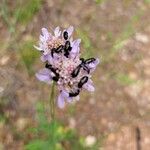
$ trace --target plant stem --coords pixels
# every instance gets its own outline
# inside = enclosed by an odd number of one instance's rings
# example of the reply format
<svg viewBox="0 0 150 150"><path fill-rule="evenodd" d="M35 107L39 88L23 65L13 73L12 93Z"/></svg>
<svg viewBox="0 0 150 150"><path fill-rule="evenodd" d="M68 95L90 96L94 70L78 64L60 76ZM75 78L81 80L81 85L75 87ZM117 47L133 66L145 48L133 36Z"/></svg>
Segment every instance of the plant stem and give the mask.
<svg viewBox="0 0 150 150"><path fill-rule="evenodd" d="M55 83L53 82L51 91L50 100L50 112L52 121L56 120L55 119Z"/></svg>
<svg viewBox="0 0 150 150"><path fill-rule="evenodd" d="M50 101L50 108L51 122L52 126L51 137L51 146L53 149L54 150L55 150L55 138L54 134L55 130L54 132L55 128L55 82L53 82L51 90Z"/></svg>

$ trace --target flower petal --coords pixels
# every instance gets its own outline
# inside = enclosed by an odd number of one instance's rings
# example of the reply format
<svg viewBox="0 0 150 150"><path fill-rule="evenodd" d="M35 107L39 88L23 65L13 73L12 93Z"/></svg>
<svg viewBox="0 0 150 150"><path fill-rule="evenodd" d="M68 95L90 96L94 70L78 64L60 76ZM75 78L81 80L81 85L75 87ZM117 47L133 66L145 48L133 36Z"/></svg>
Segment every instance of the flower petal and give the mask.
<svg viewBox="0 0 150 150"><path fill-rule="evenodd" d="M72 34L74 30L74 28L75 27L71 26L65 30L68 32L68 33L69 38Z"/></svg>
<svg viewBox="0 0 150 150"><path fill-rule="evenodd" d="M48 55L43 55L39 58L41 58L42 62L46 62L48 59Z"/></svg>
<svg viewBox="0 0 150 150"><path fill-rule="evenodd" d="M69 97L69 93L64 90L63 89L62 94L63 96L66 101L70 103L71 101L72 103L72 99L73 98Z"/></svg>
<svg viewBox="0 0 150 150"><path fill-rule="evenodd" d="M48 39L50 34L49 33L47 29L46 28L42 28L42 33L44 38L47 39Z"/></svg>
<svg viewBox="0 0 150 150"><path fill-rule="evenodd" d="M61 33L60 28L59 26L55 28L54 33L55 37L59 37Z"/></svg>
<svg viewBox="0 0 150 150"><path fill-rule="evenodd" d="M96 60L88 65L90 69L91 67L91 69L94 68L95 70L96 67L100 62L101 61L97 58Z"/></svg>
<svg viewBox="0 0 150 150"><path fill-rule="evenodd" d="M64 98L61 92L58 97L57 103L59 108L62 108L60 109L64 108L65 102L64 103Z"/></svg>
<svg viewBox="0 0 150 150"><path fill-rule="evenodd" d="M74 58L79 54L80 49L79 45L81 41L81 39L78 39L76 40L71 43L72 47L72 49L70 53L71 57Z"/></svg>
<svg viewBox="0 0 150 150"><path fill-rule="evenodd" d="M73 100L73 98L71 97L66 97L66 101L69 103L71 103Z"/></svg>
<svg viewBox="0 0 150 150"><path fill-rule="evenodd" d="M65 98L69 97L69 93L64 90L61 92L63 97Z"/></svg>
<svg viewBox="0 0 150 150"><path fill-rule="evenodd" d="M92 80L88 79L90 80L85 84L84 83L83 88L91 92L94 92L95 90L95 88L94 88Z"/></svg>
<svg viewBox="0 0 150 150"><path fill-rule="evenodd" d="M80 100L80 96L79 95L74 98L78 101Z"/></svg>
<svg viewBox="0 0 150 150"><path fill-rule="evenodd" d="M49 70L45 68L43 69L42 69L37 73L36 74L37 79L39 79L39 80L47 83L50 84L52 80L51 75L51 74L50 70Z"/></svg>
<svg viewBox="0 0 150 150"><path fill-rule="evenodd" d="M42 51L42 48L39 47L34 45L33 47L40 51Z"/></svg>
<svg viewBox="0 0 150 150"><path fill-rule="evenodd" d="M40 35L39 38L42 43L46 42L46 38L45 40L44 36Z"/></svg>
<svg viewBox="0 0 150 150"><path fill-rule="evenodd" d="M77 39L72 42L72 46L79 46L80 42L81 44L81 39Z"/></svg>

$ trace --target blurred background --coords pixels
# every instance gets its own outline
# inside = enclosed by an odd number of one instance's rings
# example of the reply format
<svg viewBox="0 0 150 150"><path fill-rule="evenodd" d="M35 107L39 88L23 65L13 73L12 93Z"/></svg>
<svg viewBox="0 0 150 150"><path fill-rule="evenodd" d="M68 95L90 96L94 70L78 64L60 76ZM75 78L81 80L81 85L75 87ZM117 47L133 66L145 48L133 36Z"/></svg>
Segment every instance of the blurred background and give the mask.
<svg viewBox="0 0 150 150"><path fill-rule="evenodd" d="M42 27L46 27L51 31L57 26L65 28L72 24L75 28L74 38L82 38L81 49L84 56L88 57L92 56L101 58L101 62L93 76L96 90L94 93L82 92L80 101L66 106L64 110L57 109L57 118L58 122L55 129L56 136L55 143L58 150L150 150L150 0L25 0L0 0L0 150L22 150L26 149L31 150L47 150L51 149L48 141L51 141L51 133L47 134L51 130L51 126L49 112L49 98L51 87L39 81L35 78L35 73L44 66L39 59L40 55L32 46L38 44L39 36Z"/></svg>

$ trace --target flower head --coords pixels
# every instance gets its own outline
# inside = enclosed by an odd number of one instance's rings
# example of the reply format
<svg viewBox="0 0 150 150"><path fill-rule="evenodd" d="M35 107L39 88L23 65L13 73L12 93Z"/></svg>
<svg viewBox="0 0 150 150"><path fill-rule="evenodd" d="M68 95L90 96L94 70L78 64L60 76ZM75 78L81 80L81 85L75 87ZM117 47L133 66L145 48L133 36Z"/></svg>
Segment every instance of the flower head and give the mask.
<svg viewBox="0 0 150 150"><path fill-rule="evenodd" d="M99 62L99 59L92 58L86 59L80 57L80 44L81 40L79 39L73 41L71 37L73 30L74 30L72 26L68 27L70 28L63 30L65 31L60 31L60 27L56 27L53 35L45 28L42 29L42 35L40 35L40 38L39 47L34 46L36 48L42 52L41 60L46 63L45 64L45 68L36 73L36 77L40 80L45 82L49 84L51 84L52 81L57 83L58 89L60 93L58 97L58 107L63 108L65 104L65 100L68 102L72 102L75 96L78 100L79 98L79 93L83 90L81 89L86 89L91 92L95 90L94 89L93 83L91 79L91 74L95 69Z"/></svg>

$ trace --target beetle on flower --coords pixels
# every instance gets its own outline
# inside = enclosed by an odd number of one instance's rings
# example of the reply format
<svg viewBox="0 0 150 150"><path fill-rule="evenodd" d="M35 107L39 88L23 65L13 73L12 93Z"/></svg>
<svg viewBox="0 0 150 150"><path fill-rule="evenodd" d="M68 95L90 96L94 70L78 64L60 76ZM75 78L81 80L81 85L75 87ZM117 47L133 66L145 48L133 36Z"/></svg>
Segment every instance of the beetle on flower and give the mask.
<svg viewBox="0 0 150 150"><path fill-rule="evenodd" d="M59 27L55 27L54 34L49 33L47 29L46 28L42 28L42 33L40 37L39 47L35 46L36 49L42 52L41 60L45 63L45 68L40 70L37 74L36 72L36 77L41 81L43 81L49 84L53 83L51 82L56 82L58 87L59 92L58 101L57 99L58 107L63 108L65 104L65 100L68 102L72 102L74 98L79 99L79 95L83 88L84 89L93 92L94 88L93 83L91 79L91 74L95 69L99 62L99 58L93 58L85 59L80 57L80 44L81 40L79 39L73 41L72 35L74 28L71 26L65 30L61 32Z"/></svg>

